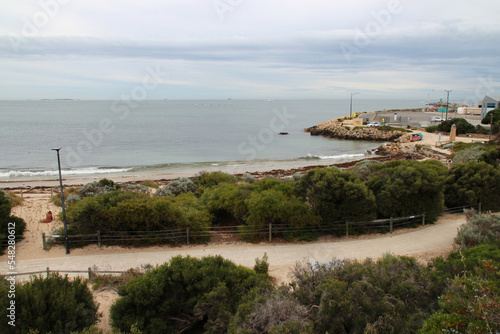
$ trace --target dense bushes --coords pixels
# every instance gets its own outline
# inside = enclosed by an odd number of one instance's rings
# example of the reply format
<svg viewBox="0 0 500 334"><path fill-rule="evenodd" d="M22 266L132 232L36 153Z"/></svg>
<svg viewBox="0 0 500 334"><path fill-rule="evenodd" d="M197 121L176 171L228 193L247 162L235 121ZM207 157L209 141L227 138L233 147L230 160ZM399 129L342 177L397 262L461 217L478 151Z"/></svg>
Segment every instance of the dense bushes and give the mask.
<svg viewBox="0 0 500 334"><path fill-rule="evenodd" d="M431 160L426 162L403 161L394 161L387 163L373 166L367 185L375 195L379 217L398 217L425 213L428 220L433 222L443 210L443 197L444 183L447 170L439 161Z"/></svg>
<svg viewBox="0 0 500 334"><path fill-rule="evenodd" d="M9 245L9 240L15 240L12 238L12 234L17 242L23 239L23 235L26 228L26 224L23 219L12 215L10 215L11 211L11 200L10 196L6 194L0 189L0 255L3 255L4 251ZM14 243L11 241L11 245ZM9 239L9 234L11 237Z"/></svg>
<svg viewBox="0 0 500 334"><path fill-rule="evenodd" d="M231 317L235 313L240 301L252 288L269 285L267 276L258 274L252 270L235 264L218 256L199 259L179 256L172 258L169 262L150 271L145 275L135 279L119 289L119 293L122 297L111 307L111 317L113 321L113 325L123 331L128 331L134 323L144 334L153 333L200 333L202 328L206 333L226 333Z"/></svg>
<svg viewBox="0 0 500 334"><path fill-rule="evenodd" d="M304 175L297 184L297 193L311 206L315 213L322 217L323 222L346 221L366 221L376 218L376 211L375 198L373 194L359 178L354 172L343 172L336 168L317 168Z"/></svg>
<svg viewBox="0 0 500 334"><path fill-rule="evenodd" d="M459 245L463 249L479 245L479 244L491 242L500 242L500 216L496 215L483 215L469 214L468 216L467 223L459 227L458 233L455 239L455 243Z"/></svg>
<svg viewBox="0 0 500 334"><path fill-rule="evenodd" d="M477 207L480 202L484 210L500 210L500 169L484 162L470 162L465 164L460 164L453 166L446 180L445 187L445 203L447 207L470 206Z"/></svg>
<svg viewBox="0 0 500 334"><path fill-rule="evenodd" d="M28 282L16 285L15 299L16 303L16 326L12 327L4 320L0 322L0 333L28 333L32 330L37 330L41 333L68 333L81 330L94 324L100 316L97 312L98 308L86 283L79 278L72 279L53 274L46 278L34 277ZM0 282L0 291L3 300L7 300L7 287ZM6 308L2 307L2 319L6 319Z"/></svg>
<svg viewBox="0 0 500 334"><path fill-rule="evenodd" d="M441 122L437 127L437 131L446 132L450 132L451 130L452 125L455 124L457 130L456 134L476 133L476 128L466 120L462 118L455 118L453 119Z"/></svg>

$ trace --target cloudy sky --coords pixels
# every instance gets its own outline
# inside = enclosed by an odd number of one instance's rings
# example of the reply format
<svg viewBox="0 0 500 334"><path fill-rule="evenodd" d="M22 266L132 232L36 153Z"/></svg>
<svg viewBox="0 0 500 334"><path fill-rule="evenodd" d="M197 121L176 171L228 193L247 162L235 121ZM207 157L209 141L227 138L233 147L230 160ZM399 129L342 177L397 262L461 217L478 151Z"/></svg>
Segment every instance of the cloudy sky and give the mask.
<svg viewBox="0 0 500 334"><path fill-rule="evenodd" d="M78 98L83 99L117 99L125 95L151 99L284 99L289 98L312 99L349 98L351 92L360 92L359 99L438 99L446 96L445 90L453 90L450 96L451 101L476 101L486 95L500 95L500 2L496 0L273 0L162 0L0 0L0 99Z"/></svg>

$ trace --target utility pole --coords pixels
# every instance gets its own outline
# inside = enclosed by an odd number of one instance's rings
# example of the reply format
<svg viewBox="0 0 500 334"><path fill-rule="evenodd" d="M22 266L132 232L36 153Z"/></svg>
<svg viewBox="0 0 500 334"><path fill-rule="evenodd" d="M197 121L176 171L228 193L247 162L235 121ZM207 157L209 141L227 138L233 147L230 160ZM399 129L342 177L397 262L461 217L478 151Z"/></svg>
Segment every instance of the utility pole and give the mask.
<svg viewBox="0 0 500 334"><path fill-rule="evenodd" d="M63 220L64 230L65 242L66 254L70 254L69 247L69 242L68 237L67 226L65 208L65 202L63 190L62 179L61 169L60 158L59 152L61 148L56 148L58 149L51 149L57 152L58 165L59 175L60 186L61 198L62 206Z"/></svg>
<svg viewBox="0 0 500 334"><path fill-rule="evenodd" d="M449 101L449 95L451 91L452 93L452 90L445 90L447 93L447 100L446 115L446 120L445 118L446 122L448 119Z"/></svg>
<svg viewBox="0 0 500 334"><path fill-rule="evenodd" d="M356 93L351 93L350 102L350 118L352 118L352 103L353 95L360 94L359 92L354 92Z"/></svg>

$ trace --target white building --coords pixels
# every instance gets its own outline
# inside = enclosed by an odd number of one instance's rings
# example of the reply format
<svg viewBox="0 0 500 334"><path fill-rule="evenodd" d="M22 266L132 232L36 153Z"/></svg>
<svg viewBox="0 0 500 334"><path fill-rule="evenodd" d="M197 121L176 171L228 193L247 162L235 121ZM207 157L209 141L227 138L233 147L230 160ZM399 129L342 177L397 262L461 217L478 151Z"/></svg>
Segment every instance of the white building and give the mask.
<svg viewBox="0 0 500 334"><path fill-rule="evenodd" d="M485 96L482 102L481 111L481 119L483 119L490 110L496 109L500 109L500 96Z"/></svg>

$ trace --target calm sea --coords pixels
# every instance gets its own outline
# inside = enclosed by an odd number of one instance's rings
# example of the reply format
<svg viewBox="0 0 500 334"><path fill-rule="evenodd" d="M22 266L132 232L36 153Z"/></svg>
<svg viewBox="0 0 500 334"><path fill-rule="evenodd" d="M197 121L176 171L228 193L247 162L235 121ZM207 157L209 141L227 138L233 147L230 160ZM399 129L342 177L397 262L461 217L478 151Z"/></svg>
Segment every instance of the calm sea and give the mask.
<svg viewBox="0 0 500 334"><path fill-rule="evenodd" d="M349 114L349 100L160 100L140 102L61 100L0 101L0 181L54 178L57 174L57 156L53 148L60 148L62 170L66 178L88 176L99 174L136 174L190 172L209 170L221 170L239 172L296 167L315 164L328 164L361 158L366 151L377 147L380 143L337 140L309 136L303 129L333 118ZM422 107L425 101L379 100L354 100L353 112ZM285 131L289 135L278 135Z"/></svg>

